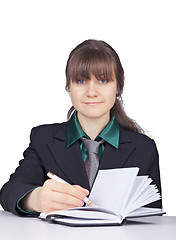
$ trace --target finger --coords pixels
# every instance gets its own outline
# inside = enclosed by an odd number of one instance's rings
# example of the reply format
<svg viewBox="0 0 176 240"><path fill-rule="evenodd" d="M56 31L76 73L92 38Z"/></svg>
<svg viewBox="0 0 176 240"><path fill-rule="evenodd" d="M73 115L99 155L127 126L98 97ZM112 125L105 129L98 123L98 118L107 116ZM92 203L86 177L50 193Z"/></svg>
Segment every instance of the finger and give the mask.
<svg viewBox="0 0 176 240"><path fill-rule="evenodd" d="M55 211L67 209L74 208L76 207L72 205L63 204L55 202L53 202L52 207L54 210Z"/></svg>
<svg viewBox="0 0 176 240"><path fill-rule="evenodd" d="M49 213L50 212L62 210L67 209L74 208L74 206L70 205L62 204L54 202L53 202L52 206L49 207L52 207L48 209L44 212L47 213Z"/></svg>
<svg viewBox="0 0 176 240"><path fill-rule="evenodd" d="M84 205L84 202L81 200L71 195L69 195L64 193L56 192L52 191L49 196L49 199L48 200L53 203L54 202L59 204L70 205L73 207L80 207Z"/></svg>
<svg viewBox="0 0 176 240"><path fill-rule="evenodd" d="M86 195L86 196L89 195L89 190L86 189L81 187L82 186L76 185L71 185L74 187L79 190L84 192Z"/></svg>
<svg viewBox="0 0 176 240"><path fill-rule="evenodd" d="M46 184L49 184L50 185L50 189L53 191L67 194L72 196L76 198L80 198L78 199L83 200L86 196L87 190L86 192L77 188L76 188L72 185L58 182L54 180L52 180Z"/></svg>

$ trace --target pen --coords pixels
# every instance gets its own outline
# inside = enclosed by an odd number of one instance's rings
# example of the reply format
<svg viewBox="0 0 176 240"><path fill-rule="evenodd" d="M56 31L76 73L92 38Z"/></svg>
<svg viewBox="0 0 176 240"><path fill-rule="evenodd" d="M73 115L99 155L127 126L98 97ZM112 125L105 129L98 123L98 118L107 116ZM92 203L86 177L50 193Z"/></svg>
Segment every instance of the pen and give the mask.
<svg viewBox="0 0 176 240"><path fill-rule="evenodd" d="M48 172L47 175L48 177L61 183L65 183L68 184L68 183L56 175L50 172ZM85 197L83 201L87 204L93 207L97 207L96 206L89 198Z"/></svg>

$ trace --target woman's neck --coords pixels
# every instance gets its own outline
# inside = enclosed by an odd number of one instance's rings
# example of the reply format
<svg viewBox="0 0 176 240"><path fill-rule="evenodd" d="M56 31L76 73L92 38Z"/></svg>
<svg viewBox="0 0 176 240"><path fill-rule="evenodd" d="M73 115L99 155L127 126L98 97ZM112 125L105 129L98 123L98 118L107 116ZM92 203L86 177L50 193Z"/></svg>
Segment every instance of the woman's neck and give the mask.
<svg viewBox="0 0 176 240"><path fill-rule="evenodd" d="M77 115L79 122L84 132L93 140L98 136L98 135L104 128L108 123L110 119L110 114L109 112L106 114L97 118L90 118L86 116L81 114L78 111Z"/></svg>

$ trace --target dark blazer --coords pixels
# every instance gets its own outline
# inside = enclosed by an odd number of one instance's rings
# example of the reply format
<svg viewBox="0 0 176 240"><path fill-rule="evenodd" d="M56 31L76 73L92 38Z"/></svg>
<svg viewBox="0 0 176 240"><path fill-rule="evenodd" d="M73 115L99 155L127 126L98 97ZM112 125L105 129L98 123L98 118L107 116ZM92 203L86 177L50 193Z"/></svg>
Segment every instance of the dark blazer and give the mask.
<svg viewBox="0 0 176 240"><path fill-rule="evenodd" d="M30 139L31 141L29 147L23 152L24 159L19 162L19 166L14 173L10 176L10 180L2 187L0 194L0 201L4 209L18 215L20 214L16 209L16 203L26 192L38 186L42 186L47 177L47 172L51 171L71 184L79 185L89 190L90 190L84 164L81 153L80 147L78 141L73 144L68 148L66 147L67 127L67 123L62 123L60 124L52 124L39 126L32 129ZM145 135L125 130L120 127L119 149L114 148L111 144L105 143L105 149L100 164L99 169L125 168L126 167L140 167L139 175L148 175L153 179L153 183L156 184L161 194L158 154L155 143L155 142ZM161 199L149 205L151 207L156 207L161 208L162 206Z"/></svg>

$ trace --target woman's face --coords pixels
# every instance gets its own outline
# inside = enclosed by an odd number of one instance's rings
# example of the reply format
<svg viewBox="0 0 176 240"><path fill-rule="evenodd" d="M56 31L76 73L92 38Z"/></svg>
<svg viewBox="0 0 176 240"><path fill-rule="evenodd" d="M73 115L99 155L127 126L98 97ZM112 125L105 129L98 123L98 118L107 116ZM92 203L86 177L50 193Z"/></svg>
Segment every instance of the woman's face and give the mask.
<svg viewBox="0 0 176 240"><path fill-rule="evenodd" d="M90 79L86 80L80 80L76 82L71 81L69 91L70 89L70 95L72 103L74 107L78 112L79 117L94 118L107 117L107 115L109 116L110 111L113 106L115 102L117 92L117 85L116 80L114 75L113 80L114 81L109 81L105 79L101 78L103 79L98 80L94 75L90 74Z"/></svg>

